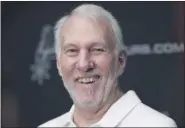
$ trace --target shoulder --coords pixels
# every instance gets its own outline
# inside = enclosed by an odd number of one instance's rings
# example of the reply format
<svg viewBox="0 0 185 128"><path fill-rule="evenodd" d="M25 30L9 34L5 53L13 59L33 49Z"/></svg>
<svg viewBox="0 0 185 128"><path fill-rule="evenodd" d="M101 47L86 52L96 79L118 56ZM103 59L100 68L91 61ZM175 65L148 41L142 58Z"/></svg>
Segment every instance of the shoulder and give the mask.
<svg viewBox="0 0 185 128"><path fill-rule="evenodd" d="M39 127L60 127L64 126L66 122L67 122L69 118L68 119L69 115L70 114L66 113L62 115L48 121L38 126Z"/></svg>
<svg viewBox="0 0 185 128"><path fill-rule="evenodd" d="M136 123L137 124L143 126L160 127L177 127L177 126L174 120L171 118L156 110L155 110L152 108L142 103L141 103L137 105L130 114L129 116L130 120L134 121L132 120L134 119Z"/></svg>

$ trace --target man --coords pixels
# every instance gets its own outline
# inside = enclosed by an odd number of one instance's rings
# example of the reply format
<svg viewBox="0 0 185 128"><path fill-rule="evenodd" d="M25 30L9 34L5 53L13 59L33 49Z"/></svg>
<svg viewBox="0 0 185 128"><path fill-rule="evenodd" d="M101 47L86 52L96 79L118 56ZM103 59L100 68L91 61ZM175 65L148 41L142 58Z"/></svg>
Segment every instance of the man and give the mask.
<svg viewBox="0 0 185 128"><path fill-rule="evenodd" d="M71 14L60 19L57 23L55 29L55 46L58 72L62 79L65 87L69 93L74 103L70 111L39 126L42 127L130 127L158 127L156 126L165 127L176 127L175 122L170 118L156 111L142 103L134 91L123 92L119 89L118 82L118 77L123 74L126 63L126 56L124 50L124 45L122 39L122 34L119 26L115 18L106 10L99 6L91 4L83 4L72 11Z"/></svg>

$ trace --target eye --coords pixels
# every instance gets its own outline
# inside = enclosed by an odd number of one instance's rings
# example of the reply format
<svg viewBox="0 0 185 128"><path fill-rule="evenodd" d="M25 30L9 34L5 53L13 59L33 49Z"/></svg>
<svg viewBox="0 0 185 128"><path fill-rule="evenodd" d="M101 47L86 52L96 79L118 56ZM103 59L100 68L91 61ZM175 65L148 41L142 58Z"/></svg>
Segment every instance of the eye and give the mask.
<svg viewBox="0 0 185 128"><path fill-rule="evenodd" d="M67 49L65 53L69 56L76 56L78 54L78 50L73 48L69 48L71 49Z"/></svg>
<svg viewBox="0 0 185 128"><path fill-rule="evenodd" d="M75 49L68 49L67 52L77 52L77 50Z"/></svg>
<svg viewBox="0 0 185 128"><path fill-rule="evenodd" d="M97 52L104 52L106 50L102 48L94 48L90 51Z"/></svg>

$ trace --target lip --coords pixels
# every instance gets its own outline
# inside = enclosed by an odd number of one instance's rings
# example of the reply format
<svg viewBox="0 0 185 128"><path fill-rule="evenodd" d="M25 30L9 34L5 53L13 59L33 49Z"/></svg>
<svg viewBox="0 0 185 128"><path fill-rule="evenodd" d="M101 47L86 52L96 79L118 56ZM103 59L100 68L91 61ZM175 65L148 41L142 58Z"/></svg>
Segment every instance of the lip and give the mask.
<svg viewBox="0 0 185 128"><path fill-rule="evenodd" d="M92 75L90 76L83 76L77 77L75 78L75 82L79 84L88 85L97 83L101 78L101 76L99 75ZM83 78L85 77L87 78L90 77L98 77L98 79L93 83L84 84L79 82L78 83L78 79Z"/></svg>

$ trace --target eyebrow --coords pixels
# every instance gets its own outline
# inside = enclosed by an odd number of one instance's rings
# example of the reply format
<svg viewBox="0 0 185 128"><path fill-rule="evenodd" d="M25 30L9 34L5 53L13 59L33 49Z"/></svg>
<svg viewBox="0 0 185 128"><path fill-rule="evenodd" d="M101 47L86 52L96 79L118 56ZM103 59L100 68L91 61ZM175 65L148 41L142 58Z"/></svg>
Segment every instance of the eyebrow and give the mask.
<svg viewBox="0 0 185 128"><path fill-rule="evenodd" d="M77 47L76 44L72 43L68 43L63 45L63 49L65 49L69 47Z"/></svg>
<svg viewBox="0 0 185 128"><path fill-rule="evenodd" d="M99 42L92 42L91 46L97 46L95 45L102 46L106 46L106 43L102 42L101 43Z"/></svg>
<svg viewBox="0 0 185 128"><path fill-rule="evenodd" d="M109 46L107 46L109 45L104 42L92 42L86 46L88 47L86 48L97 47L95 46L100 47L102 47L106 49L108 49ZM79 43L75 42L66 42L62 45L64 46L62 47L64 51L68 49L69 48L73 48L71 47L76 48L80 47L77 45Z"/></svg>

